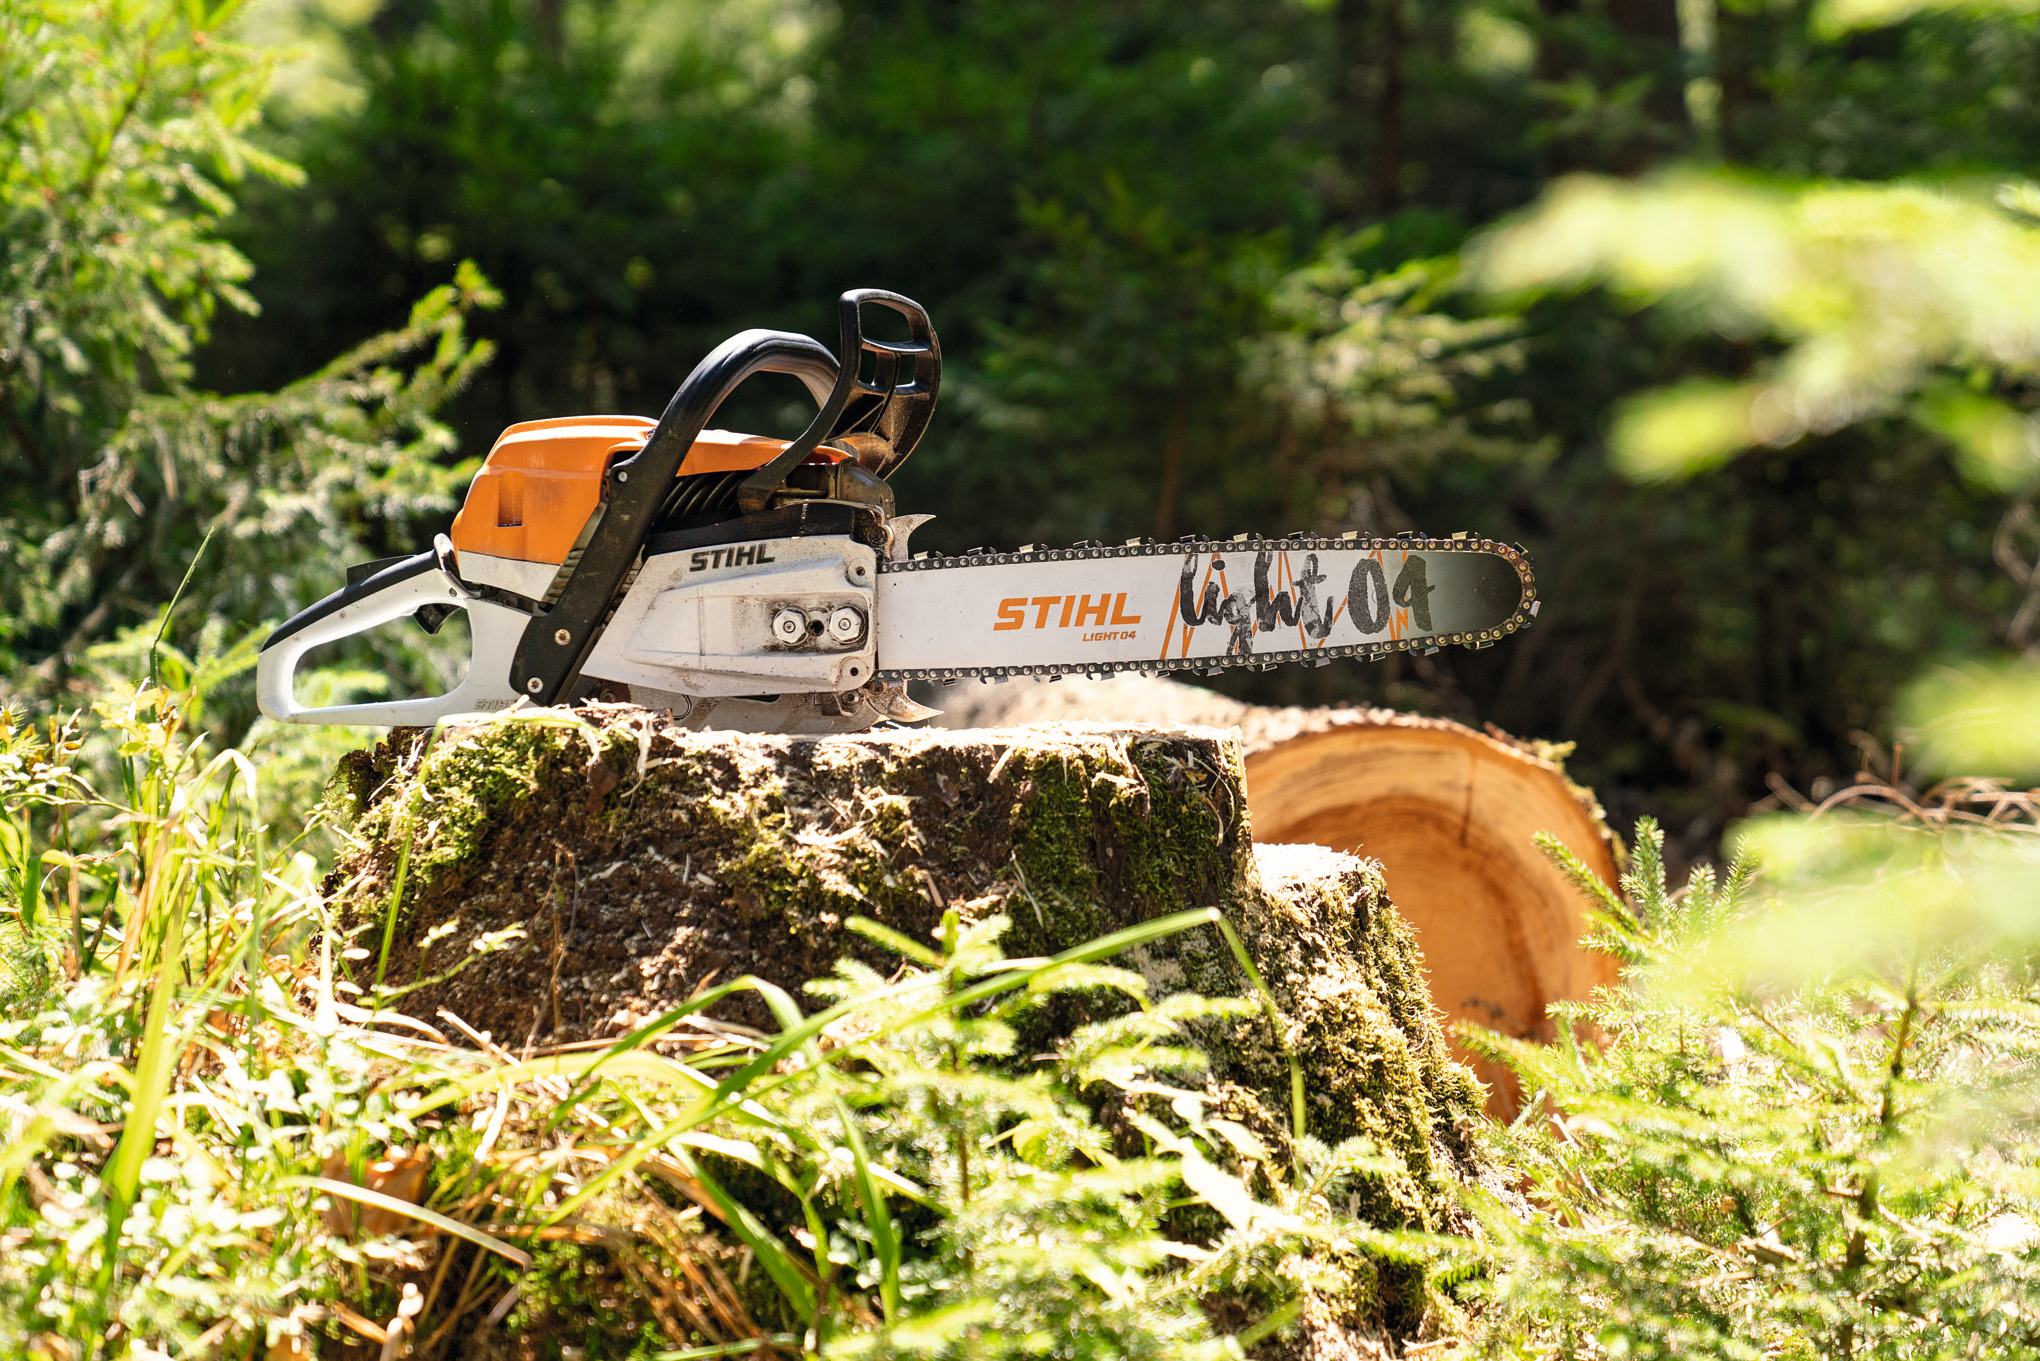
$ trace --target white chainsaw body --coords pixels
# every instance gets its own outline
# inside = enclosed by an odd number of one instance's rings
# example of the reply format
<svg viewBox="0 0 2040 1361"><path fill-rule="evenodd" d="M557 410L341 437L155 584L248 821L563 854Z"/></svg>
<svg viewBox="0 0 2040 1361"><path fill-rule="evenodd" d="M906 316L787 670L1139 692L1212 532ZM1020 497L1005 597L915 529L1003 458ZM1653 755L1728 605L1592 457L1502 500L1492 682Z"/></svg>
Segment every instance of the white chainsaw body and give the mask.
<svg viewBox="0 0 2040 1361"><path fill-rule="evenodd" d="M585 676L638 703L669 710L693 726L795 733L855 731L887 719L910 720L935 713L906 699L900 689L875 683L878 633L873 624L879 557L870 546L845 537L815 536L710 545L651 555L632 579L585 667ZM535 603L545 596L559 570L555 566L473 553L452 555L442 543L438 561L317 619L262 653L257 690L264 711L280 721L384 726L427 725L466 713L502 711L521 699L508 682L510 657L532 616L475 592L481 586ZM297 667L312 649L405 617L431 604L467 611L472 650L465 680L442 696L313 708L300 706L293 691ZM900 544L924 516L899 517Z"/></svg>

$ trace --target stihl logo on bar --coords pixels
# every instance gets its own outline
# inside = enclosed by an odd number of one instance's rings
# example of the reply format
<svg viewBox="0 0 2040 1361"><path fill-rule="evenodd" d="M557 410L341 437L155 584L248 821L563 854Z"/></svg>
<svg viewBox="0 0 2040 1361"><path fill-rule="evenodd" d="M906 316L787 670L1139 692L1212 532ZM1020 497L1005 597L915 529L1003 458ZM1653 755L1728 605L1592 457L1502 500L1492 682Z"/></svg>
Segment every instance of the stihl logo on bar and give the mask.
<svg viewBox="0 0 2040 1361"><path fill-rule="evenodd" d="M994 631L1018 630L1028 626L1028 611L1033 610L1032 628L1098 627L1103 630L1084 634L1082 641L1104 641L1137 636L1127 627L1124 632L1107 626L1132 626L1141 623L1141 616L1126 614L1127 593L1088 595L1056 595L1008 598L1000 601Z"/></svg>
<svg viewBox="0 0 2040 1361"><path fill-rule="evenodd" d="M689 570L695 572L730 567L757 565L774 562L778 560L765 551L769 546L765 541L729 548L694 552L689 559Z"/></svg>

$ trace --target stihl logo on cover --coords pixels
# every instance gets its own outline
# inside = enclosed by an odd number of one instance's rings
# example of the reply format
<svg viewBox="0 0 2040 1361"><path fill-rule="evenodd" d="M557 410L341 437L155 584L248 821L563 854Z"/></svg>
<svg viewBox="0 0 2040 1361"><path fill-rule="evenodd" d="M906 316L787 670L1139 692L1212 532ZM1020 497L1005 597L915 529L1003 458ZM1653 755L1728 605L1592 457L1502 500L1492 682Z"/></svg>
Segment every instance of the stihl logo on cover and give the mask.
<svg viewBox="0 0 2040 1361"><path fill-rule="evenodd" d="M449 531L424 552L349 568L347 586L300 612L267 639L257 669L263 712L282 721L386 725L431 723L450 715L607 697L665 708L690 727L807 733L848 731L933 715L904 695L904 681L1194 671L1356 658L1449 645L1487 646L1530 622L1538 607L1529 565L1518 548L1461 537L1209 539L934 557L909 553L908 538L927 515L898 515L888 479L928 429L940 384L941 346L923 308L897 293L859 289L840 298L838 350L794 333L748 330L717 347L688 375L661 417L583 416L518 423L497 439ZM434 631L453 610L468 611L473 652L465 681L444 696L308 709L294 695L295 670L310 649L410 617ZM718 407L750 375L769 371L798 377L820 408L807 429L790 441L709 428ZM905 341L866 337L864 309L887 308L905 322Z"/></svg>
<svg viewBox="0 0 2040 1361"><path fill-rule="evenodd" d="M728 549L720 549L707 552L698 551L691 554L688 563L688 570L695 572L731 567L766 564L778 561L767 550L771 545L764 543L755 543Z"/></svg>

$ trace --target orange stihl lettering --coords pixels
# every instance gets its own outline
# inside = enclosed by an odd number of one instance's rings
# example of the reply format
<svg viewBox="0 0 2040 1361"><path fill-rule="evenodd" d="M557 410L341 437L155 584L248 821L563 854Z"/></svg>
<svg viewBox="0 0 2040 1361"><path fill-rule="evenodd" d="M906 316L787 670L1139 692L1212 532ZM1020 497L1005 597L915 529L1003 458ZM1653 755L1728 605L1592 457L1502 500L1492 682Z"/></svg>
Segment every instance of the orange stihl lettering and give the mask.
<svg viewBox="0 0 2040 1361"><path fill-rule="evenodd" d="M1103 625L1107 620L1111 599L1110 595L1101 593L1094 608L1089 594L1082 597L1075 614L1075 623L1079 628L1089 624Z"/></svg>
<svg viewBox="0 0 2040 1361"><path fill-rule="evenodd" d="M1051 608L1062 600L1061 596L1032 597L1029 603L1040 606L1035 626L1037 629L1046 627L1046 619Z"/></svg>
<svg viewBox="0 0 2040 1361"><path fill-rule="evenodd" d="M1065 596L1063 600L1063 608L1058 627L1068 627L1071 622L1072 611L1077 600L1076 596Z"/></svg>
<svg viewBox="0 0 2040 1361"><path fill-rule="evenodd" d="M1110 622L1116 625L1137 624L1141 622L1141 615L1128 616L1124 613L1126 601L1126 593L1119 593Z"/></svg>
<svg viewBox="0 0 2040 1361"><path fill-rule="evenodd" d="M1025 623L1024 612L1028 598L1011 598L999 601L998 612L999 621L994 627L994 631L1004 631L1022 629Z"/></svg>

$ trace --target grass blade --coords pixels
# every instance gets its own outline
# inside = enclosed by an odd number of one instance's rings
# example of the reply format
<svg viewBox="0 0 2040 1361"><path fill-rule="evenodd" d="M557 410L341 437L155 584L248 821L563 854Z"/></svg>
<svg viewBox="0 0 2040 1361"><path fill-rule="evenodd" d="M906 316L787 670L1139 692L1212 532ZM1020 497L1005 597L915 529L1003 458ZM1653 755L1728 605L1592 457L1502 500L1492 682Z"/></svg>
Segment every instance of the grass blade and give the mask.
<svg viewBox="0 0 2040 1361"><path fill-rule="evenodd" d="M1214 911L1213 918L1261 1001L1276 1042L1287 1059L1291 1081L1292 1129L1293 1140L1301 1140L1307 1132L1305 1086L1301 1066L1287 1040L1282 1016L1269 989L1247 952L1242 940L1229 921Z"/></svg>
<svg viewBox="0 0 2040 1361"><path fill-rule="evenodd" d="M104 1173L114 1208L108 1219L109 1266L113 1263L119 1231L137 1192L142 1164L156 1146L155 1124L169 1083L175 1051L168 1034L168 1019L175 995L184 920L182 911L165 912L165 934L157 966L158 972L144 1026L129 1113L119 1141Z"/></svg>
<svg viewBox="0 0 2040 1361"><path fill-rule="evenodd" d="M728 1194L683 1147L672 1150L673 1156L715 1204L724 1222L750 1249L799 1316L812 1318L816 1308L815 1290L807 1274L775 1235L747 1208Z"/></svg>
<svg viewBox="0 0 2040 1361"><path fill-rule="evenodd" d="M927 968L941 969L945 961L939 953L884 925L863 916L850 916L844 923L846 928L868 938L890 950Z"/></svg>
<svg viewBox="0 0 2040 1361"><path fill-rule="evenodd" d="M852 1154L859 1197L864 1206L866 1225L882 1269L881 1298L887 1322L896 1322L901 1316L900 1287L901 1244L884 1195L875 1177L855 1115L840 1098L835 1104L845 1132L846 1143Z"/></svg>
<svg viewBox="0 0 2040 1361"><path fill-rule="evenodd" d="M280 1179L274 1184L283 1189L308 1189L336 1196L412 1218L502 1256L522 1268L530 1267L532 1260L529 1254L473 1226L415 1204L366 1188L324 1177L289 1176Z"/></svg>
<svg viewBox="0 0 2040 1361"><path fill-rule="evenodd" d="M749 1338L727 1344L653 1353L645 1361L713 1361L717 1358L747 1354L762 1347L799 1348L801 1339L788 1333L764 1338Z"/></svg>

